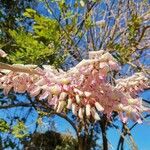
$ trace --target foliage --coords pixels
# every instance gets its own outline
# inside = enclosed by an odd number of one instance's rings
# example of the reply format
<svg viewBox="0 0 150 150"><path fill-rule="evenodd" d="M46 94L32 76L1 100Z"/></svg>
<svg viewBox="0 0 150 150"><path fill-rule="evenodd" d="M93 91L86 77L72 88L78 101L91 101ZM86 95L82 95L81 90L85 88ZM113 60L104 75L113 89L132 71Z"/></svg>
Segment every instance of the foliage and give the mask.
<svg viewBox="0 0 150 150"><path fill-rule="evenodd" d="M42 150L47 149L60 150L64 149L62 150L76 150L77 148L77 140L72 137L71 135L60 134L56 132L52 131L47 131L47 132L43 134L44 133L36 133L32 134L30 138L31 138L32 143L30 142L23 141L23 142L25 146L25 148L29 148L30 150L30 147L37 149L40 147Z"/></svg>
<svg viewBox="0 0 150 150"><path fill-rule="evenodd" d="M18 121L18 123L16 125L12 126L12 130L10 126L5 120L1 119L0 122L0 132L6 133L4 132L10 133L8 132L12 131L12 134L17 138L23 138L27 136L28 134L27 133L27 129L25 125L22 121Z"/></svg>
<svg viewBox="0 0 150 150"><path fill-rule="evenodd" d="M136 50L136 46L137 46L139 41L138 40L140 39L138 39L140 27L142 26L142 22L143 24L141 17L136 14L132 14L130 20L126 23L128 24L126 34L127 34L126 36L127 40L125 44L124 41L119 43L114 41L112 43L112 41L107 45L108 47L109 48L113 50L117 50L115 51L118 52L118 60L122 63L124 64L127 63L127 62L132 60L132 55Z"/></svg>
<svg viewBox="0 0 150 150"><path fill-rule="evenodd" d="M8 123L3 119L1 119L0 122L0 129L1 137L2 137L4 138L0 138L1 139L0 142L1 149L5 148L9 148L13 149L18 147L20 145L16 146L16 143L14 141L15 139L19 139L22 140L28 136L27 129L24 124L24 123L20 121L19 120L17 124L13 126Z"/></svg>
<svg viewBox="0 0 150 150"><path fill-rule="evenodd" d="M33 32L26 32L22 29L18 30L19 31L11 30L9 32L10 34L15 41L15 45L14 45L16 50L9 55L9 57L12 63L37 64L39 65L44 63L49 64L54 64L55 66L59 66L63 61L65 57L63 56L63 52L60 51L61 45L60 46L61 31L60 31L58 23L54 20L41 16L31 9L27 9L23 16L25 16L31 19L33 19Z"/></svg>
<svg viewBox="0 0 150 150"><path fill-rule="evenodd" d="M9 126L5 120L1 119L0 120L0 132L8 132L9 130Z"/></svg>
<svg viewBox="0 0 150 150"><path fill-rule="evenodd" d="M22 121L20 121L15 125L13 126L12 133L16 138L23 138L27 136L28 135L26 126L25 125Z"/></svg>
<svg viewBox="0 0 150 150"><path fill-rule="evenodd" d="M9 33L9 29L14 30L18 28L18 26L25 26L26 19L22 15L24 11L27 7L35 6L36 8L37 4L37 1L33 0L21 0L17 1L13 0L9 1L10 0L1 0L0 5L0 48L4 48L6 52L13 51L12 46L12 40L13 40Z"/></svg>

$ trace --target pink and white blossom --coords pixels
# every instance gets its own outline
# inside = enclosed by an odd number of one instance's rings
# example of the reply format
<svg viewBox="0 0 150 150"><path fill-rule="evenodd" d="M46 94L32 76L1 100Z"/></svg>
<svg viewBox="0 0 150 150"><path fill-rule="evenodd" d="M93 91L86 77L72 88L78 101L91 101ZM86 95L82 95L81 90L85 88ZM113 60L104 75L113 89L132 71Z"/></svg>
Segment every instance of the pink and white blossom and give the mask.
<svg viewBox="0 0 150 150"><path fill-rule="evenodd" d="M125 122L130 118L135 121L141 124L141 113L145 111L150 111L149 108L144 107L140 99L137 94L144 89L149 87L148 83L148 79L144 73L136 73L129 77L123 79L119 79L115 80L116 85L112 85L107 79L108 73L114 70L116 71L120 69L120 67L115 59L110 53L104 53L104 51L100 51L96 52L89 52L89 60L83 60L76 66L67 71L59 70L59 71L50 66L44 65L44 69L36 68L28 66L23 65L26 70L23 72L14 72L10 71L4 74L4 72L0 74L0 88L3 89L5 95L7 95L12 88L16 92L21 93L28 92L31 97L36 97L40 100L47 99L47 105L52 108L58 113L63 113L64 108L71 109L73 114L80 118L82 120L85 118L89 119L94 118L94 120L100 120L101 115L104 114L110 119L113 111L117 112L121 120ZM27 73L27 67L28 69L34 73L36 69L36 74L32 73L33 74ZM5 69L3 68L0 67L0 69Z"/></svg>

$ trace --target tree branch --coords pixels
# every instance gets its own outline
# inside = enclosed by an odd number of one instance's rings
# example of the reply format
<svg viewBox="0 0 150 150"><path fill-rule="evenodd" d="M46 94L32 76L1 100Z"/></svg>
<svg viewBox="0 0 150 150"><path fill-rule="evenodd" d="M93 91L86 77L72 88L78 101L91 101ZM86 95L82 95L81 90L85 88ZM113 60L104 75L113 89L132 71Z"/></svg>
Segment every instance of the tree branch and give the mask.
<svg viewBox="0 0 150 150"><path fill-rule="evenodd" d="M147 26L143 28L141 35L139 38L138 42L140 42L144 36L145 33L148 28L150 28L150 26Z"/></svg>
<svg viewBox="0 0 150 150"><path fill-rule="evenodd" d="M47 0L44 0L44 2L45 2L47 7L50 11L55 19L58 23L61 28L67 36L67 37L71 42L73 46L76 50L76 54L74 51L73 55L70 50L69 52L77 61L81 61L82 59L82 57L77 47L74 43L74 42L63 26L60 22L60 21L56 16L54 12L50 6Z"/></svg>
<svg viewBox="0 0 150 150"><path fill-rule="evenodd" d="M16 104L4 105L2 107L0 104L0 109L5 109L17 107L31 107L33 106L29 103L20 103Z"/></svg>
<svg viewBox="0 0 150 150"><path fill-rule="evenodd" d="M103 150L108 150L108 142L106 132L107 122L107 118L104 114L100 122L100 125L102 134L103 144Z"/></svg>
<svg viewBox="0 0 150 150"><path fill-rule="evenodd" d="M23 66L15 66L7 64L0 62L0 69L4 69L13 71L14 72L22 72L30 74L38 74L39 75L38 71L35 70L31 68Z"/></svg>

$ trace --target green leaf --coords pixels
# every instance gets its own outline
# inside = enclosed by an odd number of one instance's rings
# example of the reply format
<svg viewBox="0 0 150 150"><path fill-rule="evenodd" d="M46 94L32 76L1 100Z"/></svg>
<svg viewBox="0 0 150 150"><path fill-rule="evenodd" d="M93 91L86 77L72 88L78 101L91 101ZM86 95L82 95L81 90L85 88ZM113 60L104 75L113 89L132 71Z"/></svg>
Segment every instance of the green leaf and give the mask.
<svg viewBox="0 0 150 150"><path fill-rule="evenodd" d="M12 131L13 129L12 134L17 138L23 138L27 136L28 136L28 134L27 129L25 125L22 121L18 121L18 123L14 126L13 127Z"/></svg>
<svg viewBox="0 0 150 150"><path fill-rule="evenodd" d="M8 124L5 120L1 119L0 120L0 132L8 132L10 128Z"/></svg>
<svg viewBox="0 0 150 150"><path fill-rule="evenodd" d="M28 8L28 10L27 8L23 15L26 17L32 18L36 13L36 11L32 9Z"/></svg>

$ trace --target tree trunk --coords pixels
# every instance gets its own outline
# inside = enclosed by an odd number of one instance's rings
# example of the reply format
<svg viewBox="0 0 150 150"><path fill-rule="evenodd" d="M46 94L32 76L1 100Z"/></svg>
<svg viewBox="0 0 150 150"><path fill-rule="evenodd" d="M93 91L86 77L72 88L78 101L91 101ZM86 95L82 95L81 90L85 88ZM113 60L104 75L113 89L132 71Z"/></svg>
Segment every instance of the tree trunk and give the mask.
<svg viewBox="0 0 150 150"><path fill-rule="evenodd" d="M103 150L108 150L108 144L106 130L107 124L107 120L106 116L103 116L102 120L100 121L100 125L102 134L103 144Z"/></svg>
<svg viewBox="0 0 150 150"><path fill-rule="evenodd" d="M91 141L89 141L89 139L87 135L84 136L80 136L78 139L78 150L90 150L91 148L91 143L90 145Z"/></svg>

